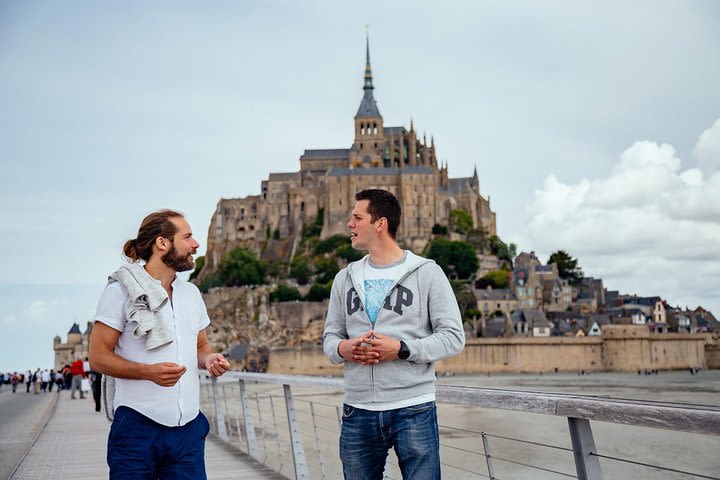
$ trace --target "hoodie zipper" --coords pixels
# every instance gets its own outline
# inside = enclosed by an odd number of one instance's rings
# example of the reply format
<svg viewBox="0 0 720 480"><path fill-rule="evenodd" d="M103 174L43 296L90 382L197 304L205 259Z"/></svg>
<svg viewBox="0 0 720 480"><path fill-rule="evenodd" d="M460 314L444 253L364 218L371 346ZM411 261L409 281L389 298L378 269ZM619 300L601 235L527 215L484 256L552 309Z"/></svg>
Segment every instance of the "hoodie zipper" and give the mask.
<svg viewBox="0 0 720 480"><path fill-rule="evenodd" d="M385 303L392 293L394 289L412 273L420 267L429 262L423 262L416 265L415 267L408 271L393 284L384 298L379 311L375 323L373 324L368 315L363 300L365 295L361 298L358 292L358 299L363 310L370 324L373 331L375 330L381 312ZM373 400L375 397L375 393L376 387L374 375L374 365L370 365L371 369L371 380L373 395ZM348 275L354 288L360 288L363 286L356 285L350 269L348 267ZM366 258L364 261L368 261Z"/></svg>

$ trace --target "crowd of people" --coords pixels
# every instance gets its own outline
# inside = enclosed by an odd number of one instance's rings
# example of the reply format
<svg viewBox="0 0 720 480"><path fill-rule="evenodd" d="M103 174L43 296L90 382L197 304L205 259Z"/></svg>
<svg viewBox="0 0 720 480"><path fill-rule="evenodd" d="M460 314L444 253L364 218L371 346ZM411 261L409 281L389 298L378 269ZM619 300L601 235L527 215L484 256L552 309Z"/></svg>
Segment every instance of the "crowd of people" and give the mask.
<svg viewBox="0 0 720 480"><path fill-rule="evenodd" d="M101 411L100 404L101 380L102 374L91 371L88 359L77 358L72 364L67 364L61 369L45 369L27 370L23 372L12 372L0 373L0 392L4 388L11 388L13 395L24 387L26 395L32 393L36 395L54 391L70 390L72 399L78 398L75 392L79 392L79 399L85 399L87 394L92 391L97 413Z"/></svg>

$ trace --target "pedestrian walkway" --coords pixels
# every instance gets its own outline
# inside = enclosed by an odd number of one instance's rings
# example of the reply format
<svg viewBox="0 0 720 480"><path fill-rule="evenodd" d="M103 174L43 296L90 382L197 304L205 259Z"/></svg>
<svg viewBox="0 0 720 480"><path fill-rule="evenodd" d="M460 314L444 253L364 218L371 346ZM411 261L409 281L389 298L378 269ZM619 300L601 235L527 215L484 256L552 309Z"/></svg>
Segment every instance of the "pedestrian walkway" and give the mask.
<svg viewBox="0 0 720 480"><path fill-rule="evenodd" d="M60 395L54 412L47 425L20 465L11 479L16 480L52 479L95 480L109 477L106 461L106 446L109 424L104 415L94 412L94 404L92 400L72 400L68 391L62 391ZM209 480L220 480L241 478L250 480L273 479L284 478L262 466L246 455L233 451L216 439L209 437L206 443L206 465Z"/></svg>

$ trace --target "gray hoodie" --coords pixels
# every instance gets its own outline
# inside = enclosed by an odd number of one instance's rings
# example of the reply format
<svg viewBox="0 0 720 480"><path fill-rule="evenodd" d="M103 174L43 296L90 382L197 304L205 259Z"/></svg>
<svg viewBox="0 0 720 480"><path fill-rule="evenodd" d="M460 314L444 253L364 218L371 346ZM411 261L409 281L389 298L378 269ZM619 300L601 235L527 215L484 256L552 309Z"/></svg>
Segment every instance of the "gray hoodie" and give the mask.
<svg viewBox="0 0 720 480"><path fill-rule="evenodd" d="M460 312L453 291L442 269L433 261L415 255L408 251L406 260L402 265L406 270L391 288L378 315L375 326L376 332L405 342L410 352L410 357L406 360L385 361L374 365L363 365L343 359L337 352L340 341L367 333L372 328L370 320L364 309L364 289L359 280L369 255L341 270L334 279L323 337L324 352L334 364L345 362L344 368L345 388L345 403L395 402L435 392L434 362L457 355L464 348L464 333Z"/></svg>

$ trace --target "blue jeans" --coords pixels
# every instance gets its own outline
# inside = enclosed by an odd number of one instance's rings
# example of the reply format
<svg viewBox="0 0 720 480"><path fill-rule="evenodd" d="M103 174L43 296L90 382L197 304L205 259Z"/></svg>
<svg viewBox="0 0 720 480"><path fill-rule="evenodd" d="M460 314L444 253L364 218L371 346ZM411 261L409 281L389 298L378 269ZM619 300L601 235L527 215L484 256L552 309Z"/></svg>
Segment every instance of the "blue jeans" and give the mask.
<svg viewBox="0 0 720 480"><path fill-rule="evenodd" d="M206 479L204 456L205 438L209 431L209 423L206 417L200 412L195 419L181 427L170 427L159 424L125 405L116 409L108 440L107 461L110 468L110 480L150 480L165 479L202 480Z"/></svg>
<svg viewBox="0 0 720 480"><path fill-rule="evenodd" d="M399 461L400 470L404 479L421 480L440 480L439 436L435 402L386 411L370 411L357 408L344 404L340 442L340 455L343 465L343 472L345 480L382 480L387 456L390 448L394 448Z"/></svg>

